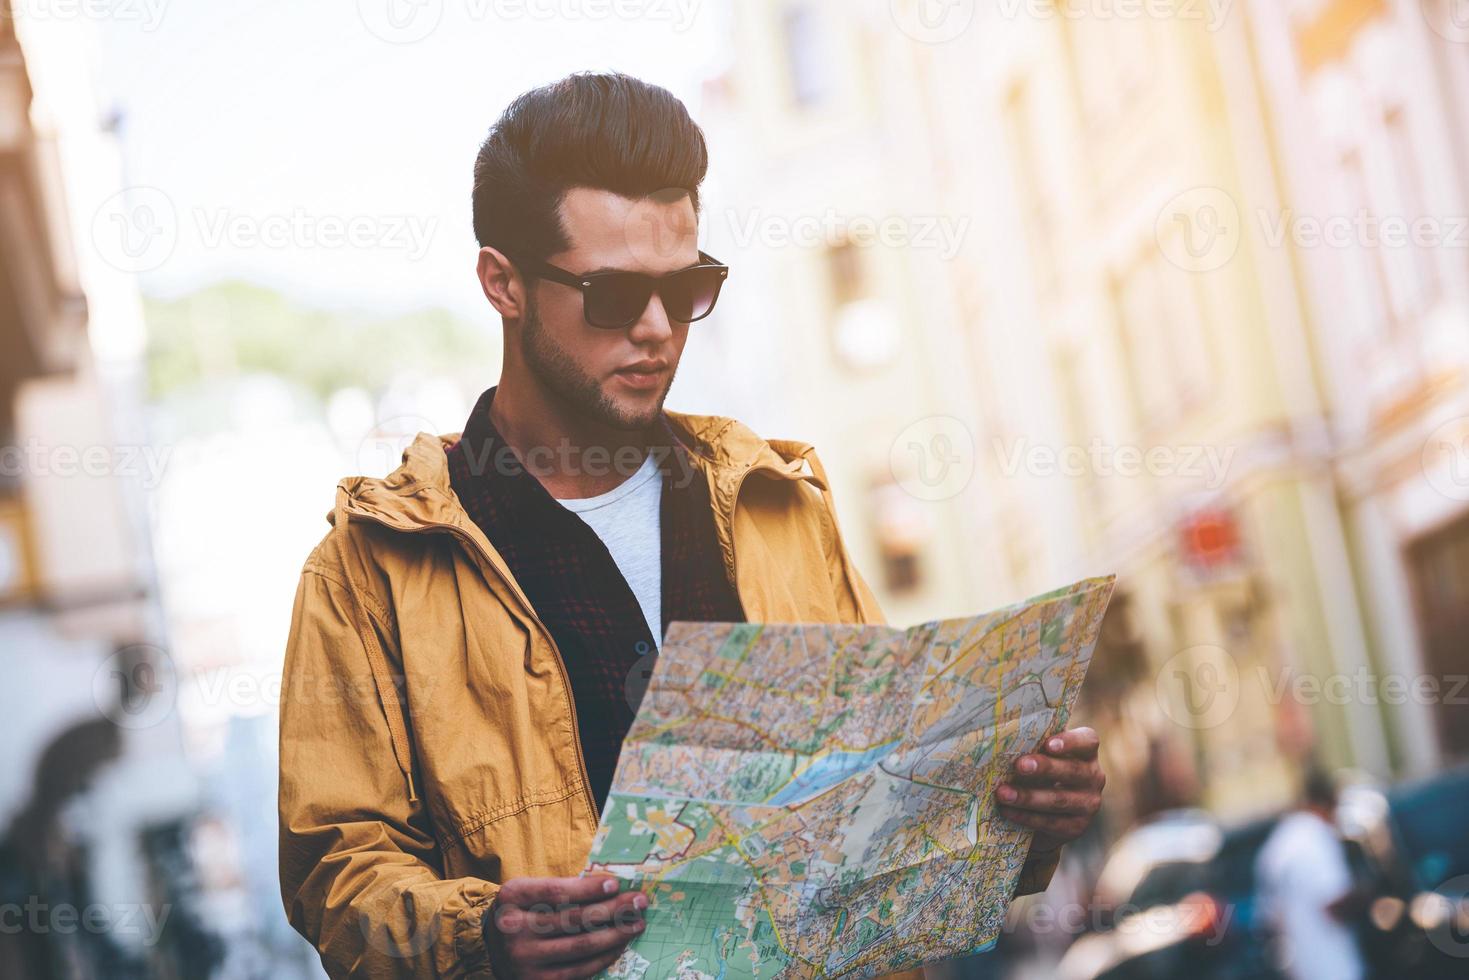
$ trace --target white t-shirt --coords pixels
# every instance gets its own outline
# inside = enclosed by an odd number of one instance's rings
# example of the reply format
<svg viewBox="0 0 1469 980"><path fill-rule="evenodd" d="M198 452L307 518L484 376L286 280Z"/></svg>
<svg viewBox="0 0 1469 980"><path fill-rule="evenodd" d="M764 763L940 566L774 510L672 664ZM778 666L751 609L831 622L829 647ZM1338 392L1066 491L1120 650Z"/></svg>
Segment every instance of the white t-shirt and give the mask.
<svg viewBox="0 0 1469 980"><path fill-rule="evenodd" d="M660 512L662 484L661 474L654 456L650 453L640 468L620 485L604 494L589 498L557 499L560 504L575 513L597 533L636 597L657 647L661 649L661 557Z"/></svg>
<svg viewBox="0 0 1469 980"><path fill-rule="evenodd" d="M1365 974L1363 962L1351 930L1326 909L1352 889L1353 881L1342 843L1333 828L1316 814L1297 811L1283 818L1268 838L1256 860L1255 867L1265 914L1277 930L1283 969L1294 980L1358 980Z"/></svg>

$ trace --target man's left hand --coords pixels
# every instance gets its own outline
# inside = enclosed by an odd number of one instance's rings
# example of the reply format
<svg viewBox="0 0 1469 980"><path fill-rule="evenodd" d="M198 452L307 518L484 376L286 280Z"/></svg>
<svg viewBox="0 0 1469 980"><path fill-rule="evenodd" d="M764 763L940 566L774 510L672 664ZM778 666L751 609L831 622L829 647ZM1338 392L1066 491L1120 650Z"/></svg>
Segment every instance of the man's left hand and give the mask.
<svg viewBox="0 0 1469 980"><path fill-rule="evenodd" d="M1031 853L1051 851L1080 837L1086 830L1100 807L1102 791L1106 781L1098 760L1099 737L1091 728L1077 728L1047 738L1037 751L1019 758L1009 779L995 789L999 813L1012 821L1035 831Z"/></svg>

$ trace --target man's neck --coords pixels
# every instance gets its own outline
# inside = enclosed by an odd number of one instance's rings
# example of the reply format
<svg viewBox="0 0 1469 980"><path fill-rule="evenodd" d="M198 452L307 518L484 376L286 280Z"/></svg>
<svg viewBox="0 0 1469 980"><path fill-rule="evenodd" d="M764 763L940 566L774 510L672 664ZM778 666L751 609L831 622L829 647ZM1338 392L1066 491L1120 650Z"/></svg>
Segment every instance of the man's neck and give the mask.
<svg viewBox="0 0 1469 980"><path fill-rule="evenodd" d="M651 430L625 430L586 417L530 383L517 383L513 377L502 377L490 407L490 419L501 437L553 498L572 499L591 497L611 491L633 475L646 458L653 437Z"/></svg>

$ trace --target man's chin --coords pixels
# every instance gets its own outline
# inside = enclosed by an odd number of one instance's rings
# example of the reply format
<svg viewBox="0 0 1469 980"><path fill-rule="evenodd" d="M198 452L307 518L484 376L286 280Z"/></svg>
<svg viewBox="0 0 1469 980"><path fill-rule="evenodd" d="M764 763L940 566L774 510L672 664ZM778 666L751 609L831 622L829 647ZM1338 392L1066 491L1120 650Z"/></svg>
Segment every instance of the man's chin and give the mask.
<svg viewBox="0 0 1469 980"><path fill-rule="evenodd" d="M630 396L625 393L604 395L604 404L609 409L606 421L614 427L629 431L641 431L653 426L661 415L668 388L665 385L662 389L650 392L643 396Z"/></svg>
<svg viewBox="0 0 1469 980"><path fill-rule="evenodd" d="M640 432L648 429L655 425L661 414L661 401L656 407L651 409L640 407L636 411L626 410L620 410L615 413L615 417L608 419L609 424L616 428L630 432Z"/></svg>

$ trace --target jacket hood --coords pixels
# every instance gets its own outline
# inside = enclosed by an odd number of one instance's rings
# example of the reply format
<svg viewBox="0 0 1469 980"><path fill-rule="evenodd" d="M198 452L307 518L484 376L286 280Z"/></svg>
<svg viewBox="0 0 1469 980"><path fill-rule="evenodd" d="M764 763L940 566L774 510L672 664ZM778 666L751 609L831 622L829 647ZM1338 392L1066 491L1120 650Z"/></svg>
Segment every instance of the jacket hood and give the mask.
<svg viewBox="0 0 1469 980"><path fill-rule="evenodd" d="M401 466L384 478L349 477L337 484L340 493L345 495L347 516L363 517L396 529L412 532L442 526L463 527L469 520L452 489L446 451L460 439L459 433L436 436L421 432L404 452ZM732 511L734 497L745 476L753 474L812 482L819 489L826 490L824 473L809 471L806 458L814 451L810 444L796 440L764 439L736 419L665 411L665 416L695 465L707 479L718 525L721 512ZM335 512L328 518L335 523Z"/></svg>

